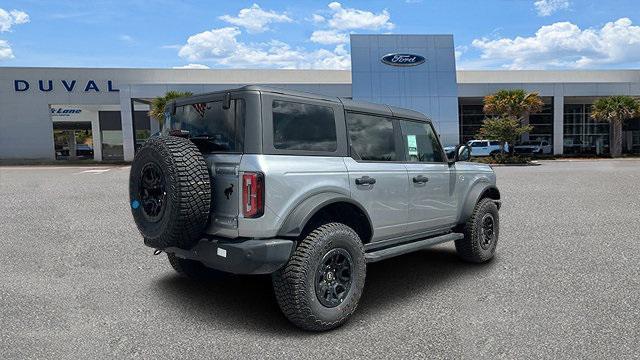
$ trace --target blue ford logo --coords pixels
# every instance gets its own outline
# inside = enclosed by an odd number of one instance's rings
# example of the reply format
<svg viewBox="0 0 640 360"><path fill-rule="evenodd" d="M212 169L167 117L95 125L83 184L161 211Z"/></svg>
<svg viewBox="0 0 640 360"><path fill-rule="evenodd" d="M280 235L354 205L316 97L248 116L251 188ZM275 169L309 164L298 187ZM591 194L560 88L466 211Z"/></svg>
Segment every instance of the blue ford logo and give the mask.
<svg viewBox="0 0 640 360"><path fill-rule="evenodd" d="M381 60L384 64L395 66L414 66L422 64L426 61L425 57L419 55L411 54L394 53L383 56Z"/></svg>

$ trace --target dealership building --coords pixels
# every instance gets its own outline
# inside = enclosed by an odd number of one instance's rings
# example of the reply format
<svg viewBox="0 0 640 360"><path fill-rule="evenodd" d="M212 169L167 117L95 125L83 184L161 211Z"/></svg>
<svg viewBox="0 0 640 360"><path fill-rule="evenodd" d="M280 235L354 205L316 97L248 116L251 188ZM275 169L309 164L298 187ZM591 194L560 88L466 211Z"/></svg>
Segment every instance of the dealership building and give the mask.
<svg viewBox="0 0 640 360"><path fill-rule="evenodd" d="M453 35L351 35L351 70L199 69L49 68L0 67L0 160L57 160L92 159L99 161L130 161L146 138L159 130L159 123L147 115L150 101L170 90L200 93L234 88L249 84L261 84L403 107L419 111L432 118L444 145L454 145L474 138L485 116L482 111L482 98L498 90L517 88L539 93L545 104L541 112L531 115L528 120L533 129L528 136L529 140L544 141L552 145L554 154L607 154L609 147L609 124L594 122L590 117L590 106L597 98L614 95L640 96L640 70L572 71L480 71L456 70ZM640 119L633 119L624 125L623 152L640 154Z"/></svg>

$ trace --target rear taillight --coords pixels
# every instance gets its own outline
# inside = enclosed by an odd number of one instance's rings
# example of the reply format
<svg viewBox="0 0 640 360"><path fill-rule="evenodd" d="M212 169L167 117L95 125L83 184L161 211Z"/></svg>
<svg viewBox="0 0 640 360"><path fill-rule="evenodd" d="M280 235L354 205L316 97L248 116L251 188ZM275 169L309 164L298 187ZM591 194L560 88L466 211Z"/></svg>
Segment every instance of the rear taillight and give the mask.
<svg viewBox="0 0 640 360"><path fill-rule="evenodd" d="M242 177L242 210L245 218L256 218L262 216L264 213L264 174L257 172L245 172Z"/></svg>

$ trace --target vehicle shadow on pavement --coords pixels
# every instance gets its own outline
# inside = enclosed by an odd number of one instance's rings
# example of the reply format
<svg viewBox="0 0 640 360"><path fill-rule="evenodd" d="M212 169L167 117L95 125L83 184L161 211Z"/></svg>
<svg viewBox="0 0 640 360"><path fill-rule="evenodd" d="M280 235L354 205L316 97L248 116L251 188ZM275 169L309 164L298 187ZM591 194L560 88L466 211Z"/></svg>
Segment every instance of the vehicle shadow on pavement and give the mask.
<svg viewBox="0 0 640 360"><path fill-rule="evenodd" d="M214 279L207 281L193 281L172 273L157 279L158 294L173 307L166 310L177 312L187 312L186 318L194 318L218 328L243 328L248 331L293 336L303 336L310 333L303 332L289 323L279 310L271 285L271 276L232 276L227 279ZM461 262L453 249L437 247L368 265L365 289L353 320L362 321L379 318L378 314L395 306L400 302L405 303L416 297L428 297L432 288L453 278L477 271L477 267Z"/></svg>

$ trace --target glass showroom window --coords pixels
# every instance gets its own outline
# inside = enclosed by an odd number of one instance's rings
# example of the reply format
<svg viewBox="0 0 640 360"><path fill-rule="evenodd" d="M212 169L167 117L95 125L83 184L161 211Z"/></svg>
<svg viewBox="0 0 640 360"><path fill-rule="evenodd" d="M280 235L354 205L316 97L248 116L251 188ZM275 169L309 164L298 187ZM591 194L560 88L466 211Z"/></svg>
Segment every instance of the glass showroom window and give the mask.
<svg viewBox="0 0 640 360"><path fill-rule="evenodd" d="M485 116L483 111L482 98L474 99L461 99L459 107L460 127L460 139L461 143L465 143L471 140L476 139L476 135L480 129Z"/></svg>
<svg viewBox="0 0 640 360"><path fill-rule="evenodd" d="M605 154L609 153L609 124L596 121L590 118L591 108L591 104L565 104L564 111L564 154Z"/></svg>
<svg viewBox="0 0 640 360"><path fill-rule="evenodd" d="M636 118L625 121L623 125L623 153L640 154L640 118Z"/></svg>
<svg viewBox="0 0 640 360"><path fill-rule="evenodd" d="M529 116L529 123L533 128L529 135L529 140L534 141L545 141L553 145L553 98L549 97L542 98L545 104L540 112Z"/></svg>
<svg viewBox="0 0 640 360"><path fill-rule="evenodd" d="M104 161L119 161L123 160L123 138L121 122L121 116L119 111L99 111L99 116L100 130L102 142L102 156Z"/></svg>

